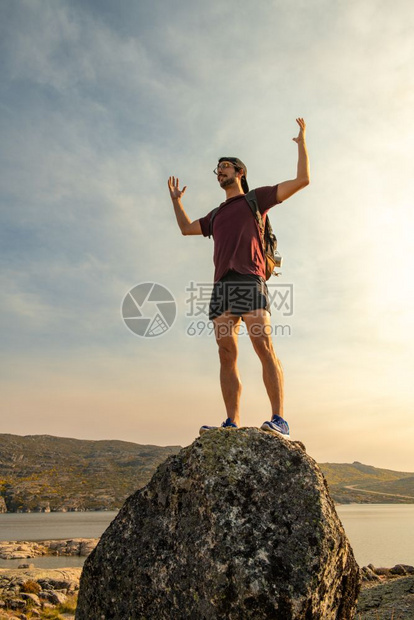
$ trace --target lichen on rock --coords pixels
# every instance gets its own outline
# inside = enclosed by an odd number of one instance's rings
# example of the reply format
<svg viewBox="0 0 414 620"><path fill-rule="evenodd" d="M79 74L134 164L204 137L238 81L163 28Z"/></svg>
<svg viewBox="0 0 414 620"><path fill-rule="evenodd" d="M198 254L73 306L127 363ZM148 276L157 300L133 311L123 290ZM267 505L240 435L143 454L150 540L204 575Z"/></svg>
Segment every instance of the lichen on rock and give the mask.
<svg viewBox="0 0 414 620"><path fill-rule="evenodd" d="M300 447L280 437L251 428L237 430L221 429L210 431L160 465L149 484L128 498L120 512L87 560L83 569L76 619L104 618L108 620L163 619L229 620L244 619L301 619L346 620L354 617L359 586L359 570L319 467Z"/></svg>

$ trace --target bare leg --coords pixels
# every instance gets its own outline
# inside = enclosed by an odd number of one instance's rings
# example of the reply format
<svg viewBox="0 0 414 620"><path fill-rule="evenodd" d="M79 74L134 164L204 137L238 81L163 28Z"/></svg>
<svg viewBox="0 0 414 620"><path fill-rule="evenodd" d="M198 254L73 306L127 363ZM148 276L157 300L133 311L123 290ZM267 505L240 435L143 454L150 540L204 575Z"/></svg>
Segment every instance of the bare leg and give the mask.
<svg viewBox="0 0 414 620"><path fill-rule="evenodd" d="M238 344L238 332L241 318L226 312L214 320L215 333L217 342L220 361L220 384L228 418L239 427L240 425L240 413L239 409L242 386L237 366Z"/></svg>
<svg viewBox="0 0 414 620"><path fill-rule="evenodd" d="M280 361L276 356L271 338L271 326L269 313L263 309L259 309L246 314L244 318L248 332L254 348L262 363L263 379L272 407L272 415L278 415L283 417L284 383L283 370Z"/></svg>

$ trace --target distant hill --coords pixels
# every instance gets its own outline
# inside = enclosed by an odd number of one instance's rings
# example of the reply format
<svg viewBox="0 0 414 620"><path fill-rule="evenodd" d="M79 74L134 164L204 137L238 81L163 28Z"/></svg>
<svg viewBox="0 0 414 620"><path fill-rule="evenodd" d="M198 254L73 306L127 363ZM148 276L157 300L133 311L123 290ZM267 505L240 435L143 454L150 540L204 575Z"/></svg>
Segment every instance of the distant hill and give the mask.
<svg viewBox="0 0 414 620"><path fill-rule="evenodd" d="M372 467L358 462L347 464L321 463L320 467L326 477L332 497L338 503L414 503L414 472L400 472Z"/></svg>
<svg viewBox="0 0 414 620"><path fill-rule="evenodd" d="M160 463L180 450L180 446L161 447L113 440L99 441L90 441L44 435L32 436L20 436L0 433L0 510L12 512L47 511L118 510L128 496L147 483ZM351 464L338 464L324 463L320 466L327 480L332 497L338 503L414 503L414 474L381 469L355 462Z"/></svg>
<svg viewBox="0 0 414 620"><path fill-rule="evenodd" d="M34 436L20 436L8 434L0 434L0 495L5 499L1 503L9 512L50 511L115 510L121 507L126 497L147 483L158 465L169 456L178 452L181 446L162 447L151 445L142 445L117 440L90 441L44 435Z"/></svg>

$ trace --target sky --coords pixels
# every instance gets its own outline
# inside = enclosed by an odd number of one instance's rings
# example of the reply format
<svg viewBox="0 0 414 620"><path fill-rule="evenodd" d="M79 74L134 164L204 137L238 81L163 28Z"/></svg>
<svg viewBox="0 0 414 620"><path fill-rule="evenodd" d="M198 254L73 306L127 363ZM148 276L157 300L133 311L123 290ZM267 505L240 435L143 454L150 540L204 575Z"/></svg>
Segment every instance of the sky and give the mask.
<svg viewBox="0 0 414 620"><path fill-rule="evenodd" d="M196 438L201 424L220 424L226 418L219 385L218 350L201 303L213 279L212 239L180 235L167 189L167 178L174 174L187 189L183 203L191 220L204 216L225 198L212 172L220 156L236 156L246 163L250 188L271 185L295 177L297 160L295 117L305 117L312 184L269 213L283 259L282 275L269 281L269 289L281 303L273 308L274 346L285 370L285 411L293 439L300 439L317 462L357 462L404 471L414 471L412 227L413 223L413 12L409 0L274 1L124 0L3 0L0 5L1 137L0 198L1 212L2 432L23 435L45 434L86 439L118 439L144 444L186 446ZM137 337L122 318L123 301L132 288L152 282L168 289L176 305L176 321L159 336ZM239 365L243 387L241 414L244 426L258 426L269 417L270 407L262 381L260 363L246 335L240 335ZM158 307L148 296L140 307L144 317L154 318ZM190 304L190 287L197 290L198 304Z"/></svg>

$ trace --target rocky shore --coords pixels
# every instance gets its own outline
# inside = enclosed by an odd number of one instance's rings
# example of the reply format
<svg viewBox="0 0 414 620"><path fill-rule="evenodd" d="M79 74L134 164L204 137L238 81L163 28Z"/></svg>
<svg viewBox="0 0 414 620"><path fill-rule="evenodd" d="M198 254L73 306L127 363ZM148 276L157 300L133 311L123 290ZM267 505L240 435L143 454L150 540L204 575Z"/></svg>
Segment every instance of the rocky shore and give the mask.
<svg viewBox="0 0 414 620"><path fill-rule="evenodd" d="M25 567L17 569L0 569L0 620L28 620L52 618L69 620L74 618L82 568L69 568L46 570ZM370 565L361 569L361 577L362 585L355 620L412 620L414 616L414 566L398 565L391 568L378 568ZM60 543L72 541L42 541L48 543ZM36 543L21 543L31 545ZM68 547L74 549L73 545Z"/></svg>
<svg viewBox="0 0 414 620"><path fill-rule="evenodd" d="M362 588L359 595L356 620L412 620L414 616L414 567L400 564L390 568L376 568L371 564L361 569Z"/></svg>
<svg viewBox="0 0 414 620"><path fill-rule="evenodd" d="M87 538L76 538L64 540L49 540L32 542L28 541L0 541L0 558L5 560L18 559L24 560L41 556L74 556L87 557L98 543L99 538L85 539Z"/></svg>
<svg viewBox="0 0 414 620"><path fill-rule="evenodd" d="M27 620L48 618L65 619L74 618L81 568L71 568L48 570L26 569L0 569L0 620Z"/></svg>

